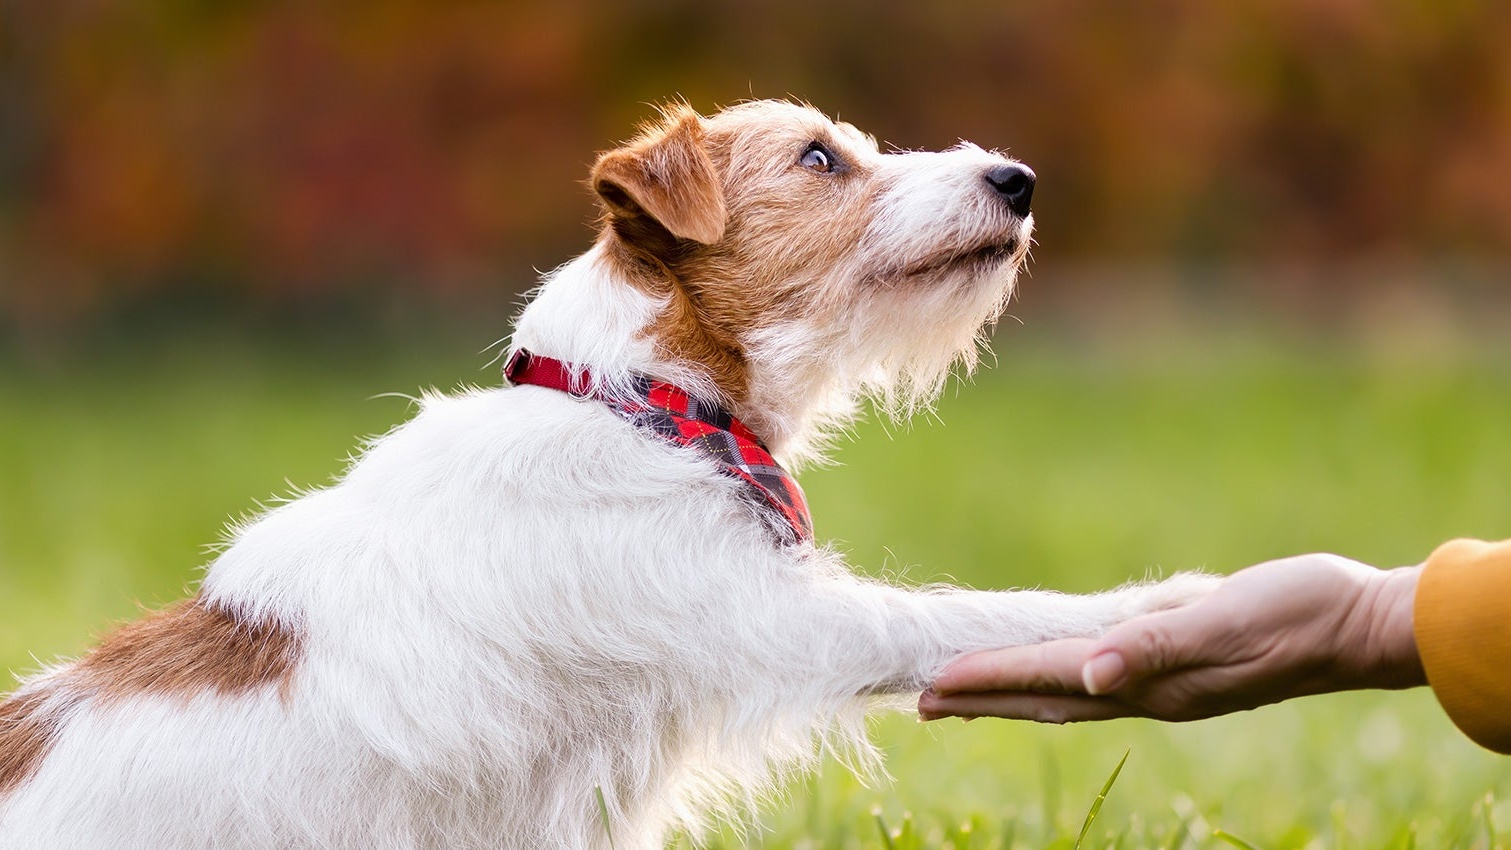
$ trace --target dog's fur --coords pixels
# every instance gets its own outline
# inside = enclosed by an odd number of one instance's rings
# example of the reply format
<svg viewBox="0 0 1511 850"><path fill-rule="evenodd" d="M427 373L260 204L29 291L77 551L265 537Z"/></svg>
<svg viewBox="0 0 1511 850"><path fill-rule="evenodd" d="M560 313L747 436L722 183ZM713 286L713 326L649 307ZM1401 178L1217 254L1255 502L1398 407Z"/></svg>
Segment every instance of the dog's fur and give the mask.
<svg viewBox="0 0 1511 850"><path fill-rule="evenodd" d="M1096 633L1123 617L1183 602L1207 586L1195 576L1093 596L905 589L854 576L833 550L779 544L739 484L699 456L635 429L599 403L528 385L425 398L416 418L373 443L337 485L307 494L237 528L194 599L118 631L84 659L33 676L0 707L0 846L23 848L607 848L599 793L618 848L659 848L673 826L696 829L710 811L758 794L786 769L811 763L824 740L869 762L861 715L882 695L915 692L964 650ZM968 144L940 153L880 154L870 138L803 105L753 101L706 118L674 105L636 140L599 158L592 181L606 211L600 238L589 252L550 274L518 322L512 345L586 367L610 393L641 372L724 402L789 466L813 460L866 394L904 412L936 395L954 362L973 363L980 330L1000 313L1029 244L1031 220L1013 214L983 175L1009 161ZM803 158L816 142L833 157L827 172Z"/></svg>

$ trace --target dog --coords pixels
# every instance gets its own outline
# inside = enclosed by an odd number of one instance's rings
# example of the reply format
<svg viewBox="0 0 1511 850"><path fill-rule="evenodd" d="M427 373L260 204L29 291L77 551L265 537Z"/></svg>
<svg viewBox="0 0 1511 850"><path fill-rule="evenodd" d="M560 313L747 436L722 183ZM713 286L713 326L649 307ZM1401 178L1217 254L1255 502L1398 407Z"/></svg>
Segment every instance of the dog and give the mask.
<svg viewBox="0 0 1511 850"><path fill-rule="evenodd" d="M604 215L592 249L549 274L515 323L505 386L423 398L413 419L370 444L337 484L305 494L235 528L193 598L118 629L84 657L28 678L0 707L0 847L26 848L653 848L755 798L830 747L875 765L862 720L868 709L923 689L951 658L972 650L1097 633L1130 616L1191 601L1210 586L1191 574L1093 596L907 588L853 575L837 553L814 542L801 492L788 471L814 461L868 396L903 417L936 397L955 364L974 365L983 331L1002 311L1031 242L1033 171L968 143L943 152L881 152L872 138L803 104L756 100L703 117L684 104L666 105L635 139L598 157L590 178Z"/></svg>

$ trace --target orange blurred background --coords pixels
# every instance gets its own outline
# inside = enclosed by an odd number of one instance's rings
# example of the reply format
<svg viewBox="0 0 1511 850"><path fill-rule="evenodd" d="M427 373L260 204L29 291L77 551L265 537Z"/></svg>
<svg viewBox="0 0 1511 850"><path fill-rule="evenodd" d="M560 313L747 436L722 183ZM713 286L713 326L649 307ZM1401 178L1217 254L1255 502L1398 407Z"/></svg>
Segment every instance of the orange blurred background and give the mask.
<svg viewBox="0 0 1511 850"><path fill-rule="evenodd" d="M1511 280L1511 5L1463 0L1156 0L1152 2L795 2L416 2L268 4L229 0L51 0L9 5L0 20L0 332L20 340L80 336L104 320L186 302L229 314L250 310L278 316L391 299L453 306L511 304L536 275L586 247L595 210L582 181L595 153L630 135L653 103L682 95L703 112L748 97L801 97L899 147L946 147L959 138L1006 149L1038 170L1038 245L1027 295L1110 312L1130 298L1226 294L1302 314L1323 314L1369 290L1470 292L1476 304L1503 303Z"/></svg>

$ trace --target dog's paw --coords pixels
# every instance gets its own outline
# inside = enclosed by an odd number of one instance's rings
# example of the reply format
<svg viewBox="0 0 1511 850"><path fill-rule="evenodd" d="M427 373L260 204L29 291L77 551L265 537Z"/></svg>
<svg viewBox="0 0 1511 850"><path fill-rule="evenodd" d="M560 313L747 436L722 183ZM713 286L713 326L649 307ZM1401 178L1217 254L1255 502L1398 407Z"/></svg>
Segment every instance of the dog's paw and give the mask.
<svg viewBox="0 0 1511 850"><path fill-rule="evenodd" d="M1209 595L1223 581L1223 576L1197 572L1180 573L1158 582L1125 588L1120 611L1125 619L1143 614L1180 607L1199 601Z"/></svg>

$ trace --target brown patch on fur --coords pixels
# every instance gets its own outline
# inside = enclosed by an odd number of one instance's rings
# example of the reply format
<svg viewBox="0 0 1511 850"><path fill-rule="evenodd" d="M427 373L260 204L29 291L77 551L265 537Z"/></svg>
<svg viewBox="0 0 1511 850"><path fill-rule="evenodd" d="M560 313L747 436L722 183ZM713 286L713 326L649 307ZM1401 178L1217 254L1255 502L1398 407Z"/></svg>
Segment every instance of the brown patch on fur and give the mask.
<svg viewBox="0 0 1511 850"><path fill-rule="evenodd" d="M14 696L0 704L0 795L13 790L37 770L51 746L59 720L57 710L48 710L46 704L52 692L46 688Z"/></svg>
<svg viewBox="0 0 1511 850"><path fill-rule="evenodd" d="M674 237L712 245L725 234L725 210L721 184L705 149L702 119L687 106L664 109L664 123L648 130L627 146L600 155L592 171L592 185L616 221L631 225L654 222Z"/></svg>
<svg viewBox="0 0 1511 850"><path fill-rule="evenodd" d="M72 671L87 688L105 699L119 699L141 693L187 698L208 690L224 695L237 694L275 683L286 690L300 655L299 636L273 621L243 622L224 609L196 597L126 625L111 634Z"/></svg>
<svg viewBox="0 0 1511 850"><path fill-rule="evenodd" d="M650 332L658 347L673 359L700 367L729 403L735 405L743 404L748 395L749 376L744 351L732 328L718 321L716 312L710 312L706 300L707 292L674 269L685 266L687 261L674 257L670 263L639 251L620 239L611 244L611 253L625 278L641 289L667 302L665 309Z"/></svg>
<svg viewBox="0 0 1511 850"><path fill-rule="evenodd" d="M702 117L685 105L664 107L661 123L647 127L638 138L623 147L602 154L592 170L592 184L607 210L605 237L611 241L612 253L627 278L644 291L667 300L667 308L653 333L659 346L675 359L699 365L732 404L745 400L748 378L743 351L734 334L707 315L696 291L676 270L705 247L716 243L726 235L726 212L722 184L709 155Z"/></svg>
<svg viewBox="0 0 1511 850"><path fill-rule="evenodd" d="M232 696L275 684L286 694L302 650L299 635L272 621L242 622L224 609L196 597L128 624L106 637L100 646L35 689L17 694L0 703L0 795L17 787L39 768L68 712L85 698L116 701L144 694L187 699L206 692Z"/></svg>

